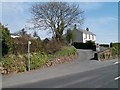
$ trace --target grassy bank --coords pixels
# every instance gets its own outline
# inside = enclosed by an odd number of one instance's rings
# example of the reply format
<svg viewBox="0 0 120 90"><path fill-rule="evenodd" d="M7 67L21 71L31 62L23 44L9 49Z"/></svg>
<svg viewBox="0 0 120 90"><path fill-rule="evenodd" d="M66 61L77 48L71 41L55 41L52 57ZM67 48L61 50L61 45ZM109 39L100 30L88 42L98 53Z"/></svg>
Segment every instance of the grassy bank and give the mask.
<svg viewBox="0 0 120 90"><path fill-rule="evenodd" d="M30 61L30 67L31 65L30 69L33 70L40 68L50 61L51 57L53 60L54 58L68 56L66 57L73 56L76 54L76 49L72 46L70 47L66 46L62 48L60 48L62 49L52 54L47 54L43 52L35 52L31 53L30 58L31 56ZM24 72L27 71L27 61L28 59L27 54L21 54L23 55L19 54L15 55L11 54L9 55L5 55L7 56L3 57L1 62L3 67L5 71L5 73L9 73L18 72L16 73L20 72Z"/></svg>

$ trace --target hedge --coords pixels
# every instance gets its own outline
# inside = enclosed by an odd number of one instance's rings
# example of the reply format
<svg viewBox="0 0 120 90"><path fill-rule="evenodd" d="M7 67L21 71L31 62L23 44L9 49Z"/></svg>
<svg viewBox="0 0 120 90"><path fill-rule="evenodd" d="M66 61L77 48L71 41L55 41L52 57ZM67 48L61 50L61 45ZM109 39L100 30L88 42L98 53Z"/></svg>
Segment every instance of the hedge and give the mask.
<svg viewBox="0 0 120 90"><path fill-rule="evenodd" d="M75 48L80 49L93 49L93 50L97 47L92 43L84 43L74 42L73 45Z"/></svg>
<svg viewBox="0 0 120 90"><path fill-rule="evenodd" d="M109 44L100 44L101 47L109 47Z"/></svg>
<svg viewBox="0 0 120 90"><path fill-rule="evenodd" d="M30 69L32 70L37 69L41 67L51 60L52 59L54 59L60 57L67 56L71 56L76 54L76 49L72 46L73 47L69 47L65 46L66 47L61 48L61 50L56 52L53 54L49 54L42 52L31 52L30 57ZM7 56L3 57L1 62L4 69L5 71L6 69L6 74L14 72L23 72L27 71L27 68L28 58L27 54L16 54L18 55L8 54L10 55L5 55Z"/></svg>
<svg viewBox="0 0 120 90"><path fill-rule="evenodd" d="M115 58L116 57L120 56L120 43L112 43L112 48L111 46L112 54Z"/></svg>

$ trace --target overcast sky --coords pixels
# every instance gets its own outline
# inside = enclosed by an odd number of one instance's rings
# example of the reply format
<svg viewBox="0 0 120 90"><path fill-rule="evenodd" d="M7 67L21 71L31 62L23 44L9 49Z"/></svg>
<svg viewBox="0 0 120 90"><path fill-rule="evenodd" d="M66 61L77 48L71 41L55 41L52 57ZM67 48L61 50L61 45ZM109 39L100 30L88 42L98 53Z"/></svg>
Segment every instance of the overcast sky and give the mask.
<svg viewBox="0 0 120 90"><path fill-rule="evenodd" d="M114 42L118 41L118 3L116 2L77 2L78 5L79 3L80 8L85 11L84 15L85 19L85 21L82 27L84 30L87 27L89 27L91 32L95 33L96 34L97 42L100 43L107 43ZM6 1L1 3L0 6L2 7L2 11L0 10L1 15L0 17L0 21L9 28L10 32L13 33L18 31L25 27L25 25L28 25L28 22L31 17L30 10L30 6L34 3L32 2L7 2L7 0L3 0ZM41 38L42 39L52 36L47 32L49 31L40 31L38 32ZM33 33L33 31L29 32L32 33ZM23 0L26 1L28 0Z"/></svg>

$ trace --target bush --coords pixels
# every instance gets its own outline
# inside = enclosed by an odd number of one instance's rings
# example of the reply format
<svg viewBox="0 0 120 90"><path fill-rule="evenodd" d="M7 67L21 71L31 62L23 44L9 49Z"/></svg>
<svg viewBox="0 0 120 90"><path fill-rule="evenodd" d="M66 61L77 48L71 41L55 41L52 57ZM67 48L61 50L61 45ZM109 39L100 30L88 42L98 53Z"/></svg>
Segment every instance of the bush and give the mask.
<svg viewBox="0 0 120 90"><path fill-rule="evenodd" d="M36 69L42 67L47 61L48 63L48 55L44 53L39 53L41 52L37 53L32 53L30 63L31 68L30 66L30 68L31 70Z"/></svg>
<svg viewBox="0 0 120 90"><path fill-rule="evenodd" d="M8 73L15 72L17 72L26 71L26 67L25 60L23 56L19 55L15 56L17 55L8 55L3 58L2 59L2 64L5 70L7 70Z"/></svg>
<svg viewBox="0 0 120 90"><path fill-rule="evenodd" d="M52 54L60 50L61 50L62 47L65 46L65 43L60 41L52 40L50 41L46 41L48 42L44 41L42 43L42 48L43 50L42 51L48 54Z"/></svg>
<svg viewBox="0 0 120 90"><path fill-rule="evenodd" d="M72 47L64 47L59 51L54 54L54 56L58 57L61 56L66 56L75 55L77 51L75 47L71 46Z"/></svg>
<svg viewBox="0 0 120 90"><path fill-rule="evenodd" d="M103 53L101 54L100 55L100 59L105 59L105 54Z"/></svg>
<svg viewBox="0 0 120 90"><path fill-rule="evenodd" d="M113 57L117 57L120 56L120 43L112 43L111 52L112 50L112 55Z"/></svg>
<svg viewBox="0 0 120 90"><path fill-rule="evenodd" d="M27 63L28 61L27 54L22 54L24 55L17 54L19 55L8 55L1 59L3 60L1 61L3 66L5 70L7 70L8 73L15 72L25 72L27 69ZM31 70L38 68L42 66L48 61L48 57L47 54L43 53L45 54L39 53L31 53L30 62L30 66Z"/></svg>
<svg viewBox="0 0 120 90"><path fill-rule="evenodd" d="M29 40L24 37L20 37L20 38L13 39L14 42L12 50L12 54L18 54L16 53L24 54L28 53L28 42ZM30 49L31 52L37 52L41 51L42 45L41 46L41 41L38 39L30 39L31 42Z"/></svg>

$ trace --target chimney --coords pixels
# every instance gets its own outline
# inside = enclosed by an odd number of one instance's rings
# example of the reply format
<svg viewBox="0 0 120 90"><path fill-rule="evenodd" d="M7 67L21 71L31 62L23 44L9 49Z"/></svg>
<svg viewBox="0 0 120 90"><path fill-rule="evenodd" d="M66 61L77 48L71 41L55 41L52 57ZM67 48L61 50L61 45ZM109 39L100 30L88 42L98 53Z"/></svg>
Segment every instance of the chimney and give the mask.
<svg viewBox="0 0 120 90"><path fill-rule="evenodd" d="M86 30L89 31L91 30L87 27Z"/></svg>
<svg viewBox="0 0 120 90"><path fill-rule="evenodd" d="M77 29L77 25L75 23L74 28L75 31Z"/></svg>

